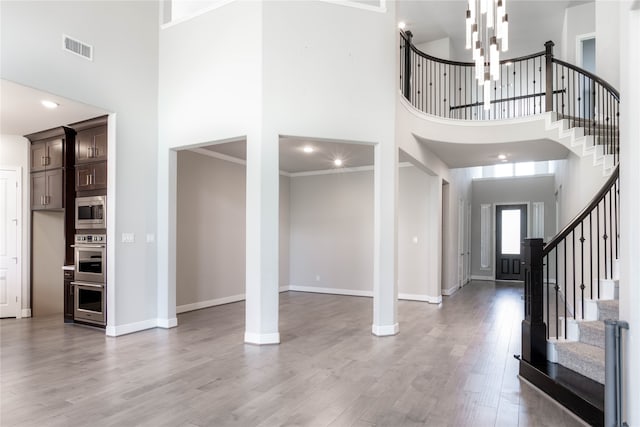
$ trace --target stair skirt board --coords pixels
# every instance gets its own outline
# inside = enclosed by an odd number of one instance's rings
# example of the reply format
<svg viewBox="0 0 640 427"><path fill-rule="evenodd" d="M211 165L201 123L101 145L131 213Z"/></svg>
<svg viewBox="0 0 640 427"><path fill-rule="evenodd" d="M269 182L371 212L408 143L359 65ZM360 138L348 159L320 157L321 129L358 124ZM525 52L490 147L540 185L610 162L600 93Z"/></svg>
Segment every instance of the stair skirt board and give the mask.
<svg viewBox="0 0 640 427"><path fill-rule="evenodd" d="M545 364L533 366L520 358L519 376L555 400L581 419L593 426L604 426L604 386L590 379L572 371L560 365L549 362Z"/></svg>

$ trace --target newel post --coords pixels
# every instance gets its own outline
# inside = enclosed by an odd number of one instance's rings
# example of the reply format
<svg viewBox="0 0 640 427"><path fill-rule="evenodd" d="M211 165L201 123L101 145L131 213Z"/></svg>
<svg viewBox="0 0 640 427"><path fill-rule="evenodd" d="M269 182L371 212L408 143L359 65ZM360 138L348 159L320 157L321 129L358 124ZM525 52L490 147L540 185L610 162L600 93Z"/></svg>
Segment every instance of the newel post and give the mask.
<svg viewBox="0 0 640 427"><path fill-rule="evenodd" d="M543 239L537 238L525 239L523 244L524 248L524 269L525 281L524 288L525 310L525 317L522 323L522 359L532 364L547 363L546 325L543 320L544 306L543 257Z"/></svg>
<svg viewBox="0 0 640 427"><path fill-rule="evenodd" d="M407 100L411 101L411 47L412 39L413 35L411 31L405 31L404 34L405 35L404 42L404 80L403 95Z"/></svg>
<svg viewBox="0 0 640 427"><path fill-rule="evenodd" d="M545 60L546 64L545 75L546 84L545 95L545 112L549 112L553 111L553 51L554 41L547 41L545 44Z"/></svg>

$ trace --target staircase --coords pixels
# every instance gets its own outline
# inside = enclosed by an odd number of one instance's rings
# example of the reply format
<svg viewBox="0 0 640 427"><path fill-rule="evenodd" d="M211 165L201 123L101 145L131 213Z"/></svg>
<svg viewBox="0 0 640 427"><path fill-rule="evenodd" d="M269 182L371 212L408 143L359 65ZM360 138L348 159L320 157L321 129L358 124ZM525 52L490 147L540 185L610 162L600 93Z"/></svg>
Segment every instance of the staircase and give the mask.
<svg viewBox="0 0 640 427"><path fill-rule="evenodd" d="M618 286L619 280L615 272L614 279L605 281L601 284L608 289L603 294L612 299L585 299L586 306L584 319L567 319L567 337L550 338L547 343L547 357L550 362L559 364L585 377L604 385L605 379L604 375L605 363L605 332L604 321L608 319L617 320L619 315ZM617 267L614 271L620 270Z"/></svg>

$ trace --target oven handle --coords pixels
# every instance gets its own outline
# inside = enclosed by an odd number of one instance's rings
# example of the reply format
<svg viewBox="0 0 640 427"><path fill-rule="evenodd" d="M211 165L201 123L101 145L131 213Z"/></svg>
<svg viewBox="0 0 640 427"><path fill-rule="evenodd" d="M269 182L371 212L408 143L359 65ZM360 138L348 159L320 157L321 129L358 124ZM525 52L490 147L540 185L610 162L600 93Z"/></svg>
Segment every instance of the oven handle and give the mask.
<svg viewBox="0 0 640 427"><path fill-rule="evenodd" d="M82 244L78 245L70 245L70 247L75 248L105 248L105 245L97 245L85 244Z"/></svg>
<svg viewBox="0 0 640 427"><path fill-rule="evenodd" d="M71 284L74 285L78 285L87 287L98 288L102 288L105 286L101 284L95 284L83 282L78 282L72 281Z"/></svg>

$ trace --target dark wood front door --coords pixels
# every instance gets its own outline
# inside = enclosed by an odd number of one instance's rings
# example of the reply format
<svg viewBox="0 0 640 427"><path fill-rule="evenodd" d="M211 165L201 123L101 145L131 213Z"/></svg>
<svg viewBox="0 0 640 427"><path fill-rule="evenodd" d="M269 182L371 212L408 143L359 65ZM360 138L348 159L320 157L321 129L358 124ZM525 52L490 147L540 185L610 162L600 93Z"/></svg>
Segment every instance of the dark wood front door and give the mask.
<svg viewBox="0 0 640 427"><path fill-rule="evenodd" d="M521 244L526 236L527 224L527 205L500 205L496 207L496 280L522 280L522 270L521 266L522 258L522 248Z"/></svg>

